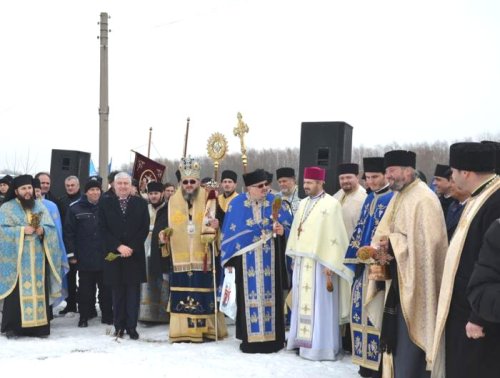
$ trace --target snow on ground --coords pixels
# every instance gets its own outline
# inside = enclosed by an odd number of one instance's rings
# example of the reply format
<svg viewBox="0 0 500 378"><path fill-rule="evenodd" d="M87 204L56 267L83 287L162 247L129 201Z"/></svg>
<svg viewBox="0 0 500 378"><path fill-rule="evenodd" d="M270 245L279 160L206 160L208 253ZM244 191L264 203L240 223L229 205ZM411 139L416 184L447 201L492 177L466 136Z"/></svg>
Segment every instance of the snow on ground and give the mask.
<svg viewBox="0 0 500 378"><path fill-rule="evenodd" d="M141 338L137 341L130 340L127 335L122 339L117 339L111 335L114 327L100 324L100 318L92 319L88 328L77 328L78 314L71 313L63 317L58 317L51 322L51 335L46 339L30 338L7 339L4 335L0 336L0 365L3 373L19 372L18 376L22 377L36 374L37 377L67 376L71 378L112 376L129 377L171 377L175 376L190 377L260 377L313 377L358 378L357 367L350 362L350 356L346 356L340 361L316 362L302 359L293 352L282 351L278 353L268 355L262 354L254 355L244 354L239 351L239 341L234 338L235 326L228 326L230 336L223 341L200 344L191 344L187 343L173 344L168 343L168 326L139 324L138 329ZM59 307L53 313L58 314Z"/></svg>

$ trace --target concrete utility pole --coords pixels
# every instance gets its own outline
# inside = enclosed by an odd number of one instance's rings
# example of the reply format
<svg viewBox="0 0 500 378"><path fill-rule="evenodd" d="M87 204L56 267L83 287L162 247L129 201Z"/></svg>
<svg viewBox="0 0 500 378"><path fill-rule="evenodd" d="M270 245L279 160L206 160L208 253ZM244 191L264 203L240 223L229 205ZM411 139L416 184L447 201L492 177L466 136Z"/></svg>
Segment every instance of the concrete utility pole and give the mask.
<svg viewBox="0 0 500 378"><path fill-rule="evenodd" d="M108 174L108 160L109 162L108 151L109 147L108 138L109 105L108 100L108 19L110 18L107 13L103 12L100 15L100 38L100 93L99 116L99 175L103 178L102 185L103 190L107 190L108 186L108 182L107 178Z"/></svg>

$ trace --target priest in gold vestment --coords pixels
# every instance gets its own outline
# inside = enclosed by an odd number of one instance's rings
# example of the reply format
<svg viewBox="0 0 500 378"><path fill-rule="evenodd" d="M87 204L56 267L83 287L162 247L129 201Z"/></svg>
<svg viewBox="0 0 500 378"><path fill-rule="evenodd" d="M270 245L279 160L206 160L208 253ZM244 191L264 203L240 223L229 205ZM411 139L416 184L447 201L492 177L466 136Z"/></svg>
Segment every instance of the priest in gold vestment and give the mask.
<svg viewBox="0 0 500 378"><path fill-rule="evenodd" d="M384 156L384 163L390 187L395 193L372 239L372 246L386 248L393 257L389 266L392 279L385 281L385 293L377 290L377 282L370 280L367 291L368 301L367 310L377 327L381 327L381 346L383 353L381 366L383 377L410 378L430 377L431 352L436 319L437 303L447 245L447 237L444 216L437 196L416 176L416 154L411 151L395 150L387 152Z"/></svg>
<svg viewBox="0 0 500 378"><path fill-rule="evenodd" d="M351 238L360 216L362 207L367 195L366 191L359 183L358 174L359 176L359 165L354 163L342 163L338 165L339 181L341 189L332 196L339 201L342 207L343 220L348 237Z"/></svg>

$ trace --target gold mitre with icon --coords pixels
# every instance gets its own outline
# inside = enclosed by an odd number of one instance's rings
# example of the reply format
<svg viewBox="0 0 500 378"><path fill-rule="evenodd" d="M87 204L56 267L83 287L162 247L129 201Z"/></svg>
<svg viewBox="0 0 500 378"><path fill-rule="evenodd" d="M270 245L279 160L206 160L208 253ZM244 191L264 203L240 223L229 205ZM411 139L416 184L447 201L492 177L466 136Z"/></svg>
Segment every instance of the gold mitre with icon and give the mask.
<svg viewBox="0 0 500 378"><path fill-rule="evenodd" d="M189 177L190 178L195 178L200 179L200 173L201 169L199 161L197 159L190 157L192 156L188 156L186 157L182 157L179 164L179 168L180 174L182 179Z"/></svg>

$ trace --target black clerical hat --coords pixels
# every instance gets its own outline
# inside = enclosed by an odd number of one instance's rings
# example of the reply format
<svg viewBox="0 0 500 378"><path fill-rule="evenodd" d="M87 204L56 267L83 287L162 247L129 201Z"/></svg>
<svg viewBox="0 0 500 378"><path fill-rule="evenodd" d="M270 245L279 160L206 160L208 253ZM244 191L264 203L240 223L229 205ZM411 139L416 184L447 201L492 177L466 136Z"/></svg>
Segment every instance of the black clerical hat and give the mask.
<svg viewBox="0 0 500 378"><path fill-rule="evenodd" d="M223 181L225 179L229 179L233 181L235 184L237 181L237 176L236 172L235 172L231 170L224 170L221 175L221 181Z"/></svg>
<svg viewBox="0 0 500 378"><path fill-rule="evenodd" d="M338 165L338 175L347 174L351 174L358 175L359 173L359 165L355 163L342 163Z"/></svg>
<svg viewBox="0 0 500 378"><path fill-rule="evenodd" d="M211 181L211 177L205 177L201 179L201 184L206 184L210 182Z"/></svg>
<svg viewBox="0 0 500 378"><path fill-rule="evenodd" d="M110 184L114 182L114 179L117 173L118 175L119 171L115 170L115 171L110 172L108 176L108 183Z"/></svg>
<svg viewBox="0 0 500 378"><path fill-rule="evenodd" d="M364 172L379 172L383 173L385 172L384 163L384 158L382 157L370 157L366 158L363 158L363 164Z"/></svg>
<svg viewBox="0 0 500 378"><path fill-rule="evenodd" d="M0 179L0 183L6 184L10 186L12 182L13 179L12 176L8 175L6 175Z"/></svg>
<svg viewBox="0 0 500 378"><path fill-rule="evenodd" d="M40 178L34 178L32 181L32 185L34 189L41 189L41 183L39 179Z"/></svg>
<svg viewBox="0 0 500 378"><path fill-rule="evenodd" d="M153 181L152 181L147 184L147 189L148 193L151 192L163 192L163 184L159 182Z"/></svg>
<svg viewBox="0 0 500 378"><path fill-rule="evenodd" d="M243 178L244 182L247 187L263 181L268 181L269 176L268 178L267 172L262 169L258 169L254 171L249 173L243 174Z"/></svg>
<svg viewBox="0 0 500 378"><path fill-rule="evenodd" d="M494 172L495 168L496 150L493 145L474 142L461 142L450 145L450 166L454 169L477 172Z"/></svg>
<svg viewBox="0 0 500 378"><path fill-rule="evenodd" d="M409 167L416 168L416 155L413 151L399 150L393 150L388 152L384 156L384 167L386 168L392 166L398 166Z"/></svg>
<svg viewBox="0 0 500 378"><path fill-rule="evenodd" d="M287 167L281 167L283 168L278 168L276 171L276 176L277 180L284 177L285 178L294 178L295 176L295 172L293 168Z"/></svg>
<svg viewBox="0 0 500 378"><path fill-rule="evenodd" d="M12 184L14 189L17 189L22 186L27 185L33 185L33 177L30 175L19 175L21 176L16 176L13 180Z"/></svg>
<svg viewBox="0 0 500 378"><path fill-rule="evenodd" d="M267 181L270 185L271 184L273 180L274 174L268 171L265 171L267 177Z"/></svg>
<svg viewBox="0 0 500 378"><path fill-rule="evenodd" d="M489 141L483 141L480 143L485 144L490 144L494 146L495 148L496 153L495 166L496 164L495 172L498 174L500 174L500 144L499 142Z"/></svg>
<svg viewBox="0 0 500 378"><path fill-rule="evenodd" d="M451 170L450 166L441 164L437 164L435 168L434 176L436 177L440 177L448 179L451 177Z"/></svg>

